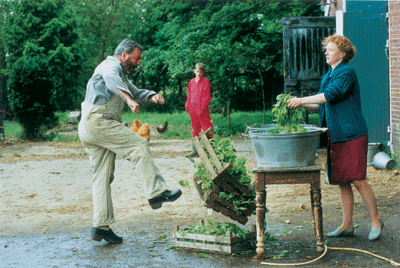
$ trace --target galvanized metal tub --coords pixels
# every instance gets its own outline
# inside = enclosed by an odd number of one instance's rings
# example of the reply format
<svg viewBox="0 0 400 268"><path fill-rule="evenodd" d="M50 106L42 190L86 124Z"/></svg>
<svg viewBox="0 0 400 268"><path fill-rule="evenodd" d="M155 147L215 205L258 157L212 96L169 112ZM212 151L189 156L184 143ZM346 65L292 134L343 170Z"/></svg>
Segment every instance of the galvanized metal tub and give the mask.
<svg viewBox="0 0 400 268"><path fill-rule="evenodd" d="M242 135L250 137L253 145L257 160L257 166L262 167L291 167L306 166L315 164L316 152L318 147L320 134L327 130L311 125L302 125L309 131L304 133L282 134L271 134L267 131L275 129L276 124L271 124L260 127L247 127L248 134L244 134Z"/></svg>
<svg viewBox="0 0 400 268"><path fill-rule="evenodd" d="M373 159L376 154L381 150L382 144L378 143L370 143L368 144L367 161L367 165L373 165Z"/></svg>

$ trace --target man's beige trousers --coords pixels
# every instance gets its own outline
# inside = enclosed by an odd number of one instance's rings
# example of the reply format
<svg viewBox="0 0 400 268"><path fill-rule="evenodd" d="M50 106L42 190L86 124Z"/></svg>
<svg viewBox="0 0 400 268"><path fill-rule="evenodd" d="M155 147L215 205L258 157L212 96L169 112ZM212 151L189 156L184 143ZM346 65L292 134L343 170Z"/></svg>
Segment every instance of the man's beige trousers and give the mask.
<svg viewBox="0 0 400 268"><path fill-rule="evenodd" d="M89 157L90 162L92 166L93 179L92 183L94 212L93 226L96 227L109 225L115 222L113 208L111 193L111 184L114 178L115 161L116 155L132 163L134 169L138 179L142 181L147 199L151 199L166 190L165 180L164 179L155 165L150 153L147 140L133 132L122 124L120 116L125 102L118 96L114 96L108 104L104 105L95 105L84 102L82 104L82 116L78 130L80 139Z"/></svg>

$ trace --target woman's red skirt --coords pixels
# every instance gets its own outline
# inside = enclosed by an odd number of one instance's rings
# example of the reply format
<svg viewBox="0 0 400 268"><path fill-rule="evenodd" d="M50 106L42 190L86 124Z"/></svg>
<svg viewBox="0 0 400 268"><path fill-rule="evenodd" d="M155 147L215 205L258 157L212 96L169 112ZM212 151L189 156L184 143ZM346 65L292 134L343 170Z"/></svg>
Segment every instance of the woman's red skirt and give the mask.
<svg viewBox="0 0 400 268"><path fill-rule="evenodd" d="M328 140L327 153L328 165L330 165L330 181L334 184L350 182L357 180L362 180L366 179L367 167L368 138L367 135L348 141L336 143L331 143L328 132Z"/></svg>

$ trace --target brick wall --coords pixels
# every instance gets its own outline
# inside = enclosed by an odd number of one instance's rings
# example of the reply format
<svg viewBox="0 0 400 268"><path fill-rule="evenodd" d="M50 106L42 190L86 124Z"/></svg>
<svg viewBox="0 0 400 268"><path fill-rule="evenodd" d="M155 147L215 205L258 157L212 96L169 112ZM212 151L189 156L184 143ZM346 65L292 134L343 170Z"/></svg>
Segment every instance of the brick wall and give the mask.
<svg viewBox="0 0 400 268"><path fill-rule="evenodd" d="M389 79L390 91L390 105L391 113L392 143L393 153L399 156L400 154L400 2L397 0L389 0L389 42L390 54L389 65L390 75Z"/></svg>
<svg viewBox="0 0 400 268"><path fill-rule="evenodd" d="M331 0L332 3L330 4L329 16L335 16L336 14L336 10L342 10L342 2L344 1L340 0ZM335 1L336 5L334 4L333 4Z"/></svg>

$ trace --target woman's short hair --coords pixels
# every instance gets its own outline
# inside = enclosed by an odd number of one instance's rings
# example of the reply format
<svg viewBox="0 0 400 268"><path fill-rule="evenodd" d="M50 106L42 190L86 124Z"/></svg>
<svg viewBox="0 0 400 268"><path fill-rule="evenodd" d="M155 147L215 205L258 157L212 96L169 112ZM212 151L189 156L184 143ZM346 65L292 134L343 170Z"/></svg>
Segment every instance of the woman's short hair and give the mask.
<svg viewBox="0 0 400 268"><path fill-rule="evenodd" d="M195 68L203 71L204 73L205 71L205 67L206 69L205 64L201 63L197 63L195 66Z"/></svg>
<svg viewBox="0 0 400 268"><path fill-rule="evenodd" d="M335 43L338 48L340 52L342 52L346 53L346 54L343 60L346 63L350 62L357 52L356 47L352 45L351 41L347 38L343 36L337 35L331 35L333 36L326 37L322 43L324 48L325 49L329 42L330 43Z"/></svg>
<svg viewBox="0 0 400 268"><path fill-rule="evenodd" d="M118 46L115 50L114 55L114 56L118 56L122 54L124 51L130 54L137 48L142 51L143 49L141 45L135 41L130 40L128 39L124 39Z"/></svg>

